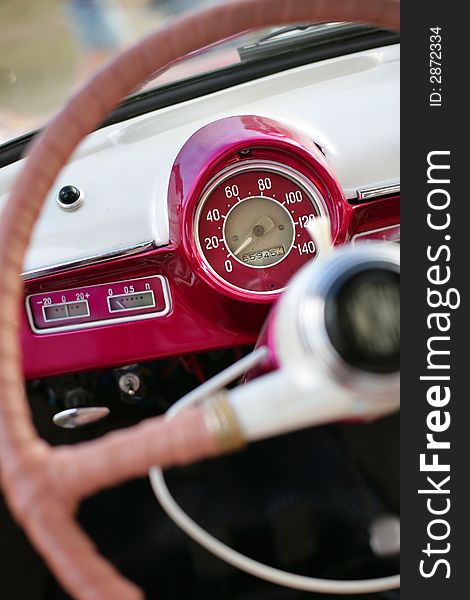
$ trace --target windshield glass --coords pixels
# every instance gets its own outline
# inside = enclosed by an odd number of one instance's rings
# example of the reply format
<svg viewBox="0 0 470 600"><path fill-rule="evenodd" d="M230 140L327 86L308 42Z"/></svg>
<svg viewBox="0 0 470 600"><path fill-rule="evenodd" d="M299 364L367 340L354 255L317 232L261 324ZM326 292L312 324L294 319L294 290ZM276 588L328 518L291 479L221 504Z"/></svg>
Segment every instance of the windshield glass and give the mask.
<svg viewBox="0 0 470 600"><path fill-rule="evenodd" d="M0 0L0 144L39 127L62 105L72 90L115 53L131 44L175 15L185 10L216 3L214 0ZM150 84L156 86L240 61L235 45L229 44L227 48L215 48L210 57L190 60L187 66L176 65Z"/></svg>
<svg viewBox="0 0 470 600"><path fill-rule="evenodd" d="M51 115L61 107L74 88L80 85L106 60L181 12L214 4L220 0L0 0L0 145L41 127ZM361 26L338 24L306 25L249 32L194 54L159 73L142 88L148 90L251 60L260 60L291 48L299 48L304 39L319 46L330 40L332 35L350 35L348 28L355 27L354 36Z"/></svg>

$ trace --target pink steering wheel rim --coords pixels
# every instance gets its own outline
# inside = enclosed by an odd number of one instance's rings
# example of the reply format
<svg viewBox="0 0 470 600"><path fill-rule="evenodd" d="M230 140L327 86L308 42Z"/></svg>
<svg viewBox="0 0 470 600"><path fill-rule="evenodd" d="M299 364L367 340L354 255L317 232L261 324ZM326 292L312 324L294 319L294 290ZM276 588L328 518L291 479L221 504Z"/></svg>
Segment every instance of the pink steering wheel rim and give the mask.
<svg viewBox="0 0 470 600"><path fill-rule="evenodd" d="M18 328L23 292L20 273L33 228L46 197L56 177L82 139L97 127L122 98L131 93L142 82L164 66L188 53L251 28L319 21L357 21L399 30L400 0L233 0L179 18L116 57L75 94L35 140L29 150L25 164L14 184L0 220L0 295L3 305L0 322L0 474L2 486L11 511L67 592L75 598L86 600L136 600L144 597L140 589L120 575L96 550L93 544L73 520L74 511L83 497L129 478L144 475L152 464L159 464L163 467L191 462L218 453L217 444L211 437L201 413L197 408L186 411L171 421L155 418L127 430L110 434L98 440L73 447L52 448L36 435L24 389Z"/></svg>

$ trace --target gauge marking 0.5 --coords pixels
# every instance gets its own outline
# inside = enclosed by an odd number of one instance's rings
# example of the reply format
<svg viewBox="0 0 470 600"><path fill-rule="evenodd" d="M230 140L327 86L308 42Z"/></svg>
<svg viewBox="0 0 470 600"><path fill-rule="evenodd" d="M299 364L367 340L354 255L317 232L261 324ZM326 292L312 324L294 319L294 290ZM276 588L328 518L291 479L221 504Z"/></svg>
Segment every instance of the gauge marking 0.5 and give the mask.
<svg viewBox="0 0 470 600"><path fill-rule="evenodd" d="M315 256L316 250L307 228L309 221L327 212L325 202L317 187L301 173L287 166L272 161L245 161L220 172L208 185L199 200L194 219L195 242L197 251L205 266L222 287L254 295L275 295L283 290L291 276L307 261Z"/></svg>
<svg viewBox="0 0 470 600"><path fill-rule="evenodd" d="M154 291L150 290L130 294L108 295L107 299L109 311L111 313L136 310L144 308L153 308L155 305Z"/></svg>

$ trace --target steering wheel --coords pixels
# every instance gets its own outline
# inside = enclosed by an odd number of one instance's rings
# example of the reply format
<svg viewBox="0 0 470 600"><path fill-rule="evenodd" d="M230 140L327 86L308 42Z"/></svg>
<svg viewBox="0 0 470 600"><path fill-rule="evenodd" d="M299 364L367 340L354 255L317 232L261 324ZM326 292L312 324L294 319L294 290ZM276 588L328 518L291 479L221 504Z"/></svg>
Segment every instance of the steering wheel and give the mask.
<svg viewBox="0 0 470 600"><path fill-rule="evenodd" d="M110 563L100 556L92 542L72 518L79 504L84 497L132 477L143 476L154 463L162 467L186 464L205 457L215 456L223 451L211 432L200 408L185 409L173 419L153 418L127 430L109 434L97 440L70 447L52 447L38 437L34 427L23 383L18 325L23 295L21 269L34 224L54 180L81 140L97 127L118 102L158 70L186 54L248 29L315 21L358 21L399 30L399 0L232 0L203 10L182 16L122 53L90 79L88 83L73 96L30 146L25 164L14 184L0 221L0 296L3 302L0 317L0 471L1 482L10 510L66 591L75 598L86 600L136 600L145 597L140 589L120 575Z"/></svg>

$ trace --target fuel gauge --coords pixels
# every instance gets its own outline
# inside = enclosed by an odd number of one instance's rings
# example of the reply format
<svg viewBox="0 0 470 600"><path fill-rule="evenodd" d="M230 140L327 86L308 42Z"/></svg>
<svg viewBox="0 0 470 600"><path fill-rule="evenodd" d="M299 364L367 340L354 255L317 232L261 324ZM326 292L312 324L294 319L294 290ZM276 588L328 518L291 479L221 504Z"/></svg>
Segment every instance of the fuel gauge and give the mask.
<svg viewBox="0 0 470 600"><path fill-rule="evenodd" d="M155 306L155 300L153 291L152 290L139 292L140 293L115 295L108 296L108 303L110 313L146 308L151 308Z"/></svg>

